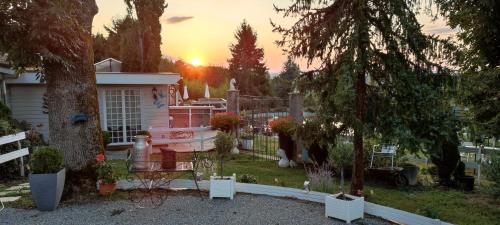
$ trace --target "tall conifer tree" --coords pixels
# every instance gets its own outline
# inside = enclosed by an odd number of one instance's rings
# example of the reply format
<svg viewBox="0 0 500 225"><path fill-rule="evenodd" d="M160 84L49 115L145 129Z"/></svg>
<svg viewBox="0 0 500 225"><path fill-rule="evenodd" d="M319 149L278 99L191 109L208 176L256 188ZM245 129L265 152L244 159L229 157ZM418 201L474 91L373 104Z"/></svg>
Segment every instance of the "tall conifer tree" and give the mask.
<svg viewBox="0 0 500 225"><path fill-rule="evenodd" d="M290 7L284 8L275 7L276 11L290 17L299 18L291 27L284 27L274 24L274 31L282 33L283 39L276 43L283 47L293 56L306 57L310 63L318 59L321 63L321 69L304 74L304 87L318 92L321 100L320 112L327 123L342 122L344 126L338 127L337 132L351 128L354 134L353 140L354 146L351 194L360 194L363 189L364 168L363 136L377 131L387 135L394 135L399 132L411 133L412 127L420 121L432 117L432 113L428 113L430 108L422 103L434 104L435 109L444 104L433 85L441 82L447 73L439 64L440 56L439 51L434 51L436 46L442 46L437 39L424 35L413 11L419 7L419 1L403 0L294 0Z"/></svg>
<svg viewBox="0 0 500 225"><path fill-rule="evenodd" d="M261 48L257 48L257 35L251 26L244 21L235 33L235 36L237 43L231 45L230 49L232 58L228 60L230 73L237 81L237 84L241 94L248 95L270 95L270 84L267 75L267 68L264 63L264 50Z"/></svg>
<svg viewBox="0 0 500 225"><path fill-rule="evenodd" d="M164 0L125 0L129 8L135 7L140 29L140 43L139 43L141 51L141 67L140 72L158 72L161 58L161 29L160 18L168 5Z"/></svg>

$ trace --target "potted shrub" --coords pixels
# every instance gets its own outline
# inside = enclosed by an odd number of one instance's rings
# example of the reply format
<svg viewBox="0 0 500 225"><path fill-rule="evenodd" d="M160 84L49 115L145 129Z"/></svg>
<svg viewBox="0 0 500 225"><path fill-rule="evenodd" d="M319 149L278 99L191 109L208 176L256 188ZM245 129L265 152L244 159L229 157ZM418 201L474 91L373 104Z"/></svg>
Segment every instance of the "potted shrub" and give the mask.
<svg viewBox="0 0 500 225"><path fill-rule="evenodd" d="M325 217L331 217L343 220L349 223L354 220L364 217L364 198L346 194L344 192L344 167L345 167L351 164L352 156L352 144L346 143L341 141L337 141L336 146L331 145L328 147L329 155L329 160L332 165L340 169L341 178L340 185L340 193L325 196Z"/></svg>
<svg viewBox="0 0 500 225"><path fill-rule="evenodd" d="M30 157L30 172L29 179L31 194L34 201L37 207L40 211L51 211L57 208L61 198L63 191L65 180L65 169L63 166L63 155L59 150L49 147L42 147L35 151Z"/></svg>
<svg viewBox="0 0 500 225"><path fill-rule="evenodd" d="M235 133L235 132L237 128L240 123L240 117L237 115L233 113L218 113L214 115L210 121L212 129L223 131L223 132L232 134ZM239 151L237 147L238 143L238 141L234 136L233 138L233 147L230 152L233 154L239 154Z"/></svg>
<svg viewBox="0 0 500 225"><path fill-rule="evenodd" d="M96 173L99 186L99 194L102 196L108 196L112 194L116 189L116 178L115 174L111 165L105 161L105 156L101 153L96 156L97 163L96 166Z"/></svg>
<svg viewBox="0 0 500 225"><path fill-rule="evenodd" d="M272 132L276 133L278 134L279 142L279 148L284 150L287 157L290 160L294 158L293 155L295 143L292 137L294 133L297 126L295 121L290 117L282 117L284 118L279 118L271 121L269 125L270 125Z"/></svg>
<svg viewBox="0 0 500 225"><path fill-rule="evenodd" d="M223 197L233 199L235 193L235 189L236 179L235 175L231 176L223 176L223 166L224 160L234 146L234 138L231 134L224 132L218 132L215 141L215 147L217 159L220 163L219 168L220 176L214 175L210 177L210 187L209 191L210 199L212 199L215 197Z"/></svg>

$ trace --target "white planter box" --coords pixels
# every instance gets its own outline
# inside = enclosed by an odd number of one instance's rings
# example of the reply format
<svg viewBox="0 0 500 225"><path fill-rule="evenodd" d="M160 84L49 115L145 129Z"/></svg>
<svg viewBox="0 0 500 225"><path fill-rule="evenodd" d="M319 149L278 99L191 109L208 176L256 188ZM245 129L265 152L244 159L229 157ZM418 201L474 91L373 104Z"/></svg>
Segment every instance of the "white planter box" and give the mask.
<svg viewBox="0 0 500 225"><path fill-rule="evenodd" d="M222 180L220 176L210 176L210 182L209 195L210 199L217 198L228 198L233 199L236 192L236 176L234 173L233 176L224 176Z"/></svg>
<svg viewBox="0 0 500 225"><path fill-rule="evenodd" d="M253 148L253 140L251 139L242 139L242 149L247 150L252 150Z"/></svg>
<svg viewBox="0 0 500 225"><path fill-rule="evenodd" d="M343 200L337 198L341 193L333 195L327 195L325 198L325 217L331 217L343 220L349 223L354 220L359 219L364 217L364 198L345 194L344 195L352 199L351 201Z"/></svg>

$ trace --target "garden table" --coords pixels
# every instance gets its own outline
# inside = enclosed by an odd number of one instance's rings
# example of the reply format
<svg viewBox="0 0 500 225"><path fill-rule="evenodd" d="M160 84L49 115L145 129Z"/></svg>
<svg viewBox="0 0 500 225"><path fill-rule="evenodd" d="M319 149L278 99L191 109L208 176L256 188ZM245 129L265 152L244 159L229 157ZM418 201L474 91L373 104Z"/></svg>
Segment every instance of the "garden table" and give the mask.
<svg viewBox="0 0 500 225"><path fill-rule="evenodd" d="M188 159L177 160L174 154L174 158L164 159L156 159L145 161L135 161L132 156L133 149L129 149L127 159L127 180L132 181L137 180L140 182L129 190L129 198L132 202L139 203L144 203L149 199L152 205L155 207L161 206L166 199L168 195L166 191L161 191L161 189L169 186L170 182L188 173L192 175L194 181L200 197L203 199L198 183L196 172L200 166L208 167L211 162L206 159L202 160L200 152L194 151L188 153L193 155Z"/></svg>

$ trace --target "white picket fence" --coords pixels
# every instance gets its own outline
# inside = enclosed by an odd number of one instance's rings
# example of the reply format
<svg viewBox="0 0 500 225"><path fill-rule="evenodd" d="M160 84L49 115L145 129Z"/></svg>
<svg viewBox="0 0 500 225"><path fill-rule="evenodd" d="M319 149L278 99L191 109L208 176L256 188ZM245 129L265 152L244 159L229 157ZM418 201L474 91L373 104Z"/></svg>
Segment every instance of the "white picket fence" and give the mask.
<svg viewBox="0 0 500 225"><path fill-rule="evenodd" d="M312 191L308 192L300 189L257 184L237 183L236 186L236 192L281 197L287 197L314 202L320 203L324 204L325 197L327 193L316 192ZM435 219L430 218L400 210L372 203L365 201L364 209L366 214L376 216L391 221L403 224L416 225L452 225L452 224ZM182 179L178 179L171 182L169 186L165 186L164 188L175 189L196 189L195 183L191 180ZM128 190L140 186L140 181L129 181L123 180L118 182L117 189ZM201 190L209 190L209 181L202 181L198 183Z"/></svg>
<svg viewBox="0 0 500 225"><path fill-rule="evenodd" d="M20 160L20 172L21 176L25 176L24 165L23 156L25 156L29 154L28 148L22 148L21 145L21 140L24 140L26 137L25 132L21 132L19 133L0 137L0 145L9 144L7 143L17 142L18 148L18 150L14 151L4 154L0 155L0 164L2 164L8 161L14 160L19 158Z"/></svg>

